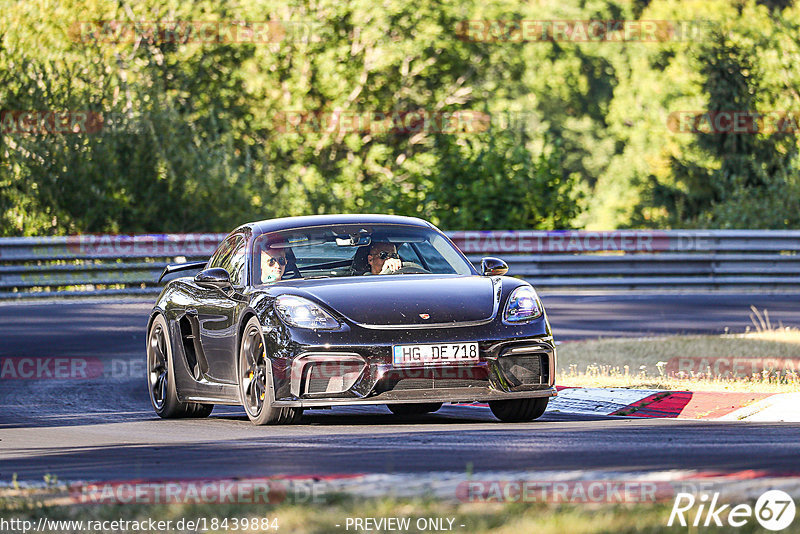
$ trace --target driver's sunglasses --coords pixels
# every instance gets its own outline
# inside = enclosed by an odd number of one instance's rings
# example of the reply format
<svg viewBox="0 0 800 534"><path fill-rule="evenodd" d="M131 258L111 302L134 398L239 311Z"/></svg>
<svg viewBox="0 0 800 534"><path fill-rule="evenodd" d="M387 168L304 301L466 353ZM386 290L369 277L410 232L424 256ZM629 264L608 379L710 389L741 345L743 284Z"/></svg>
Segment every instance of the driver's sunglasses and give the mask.
<svg viewBox="0 0 800 534"><path fill-rule="evenodd" d="M275 257L270 257L268 264L271 268L273 266L277 263L281 266L285 266L287 262L285 258L283 257L273 258Z"/></svg>
<svg viewBox="0 0 800 534"><path fill-rule="evenodd" d="M397 252L394 252L390 253L386 251L379 251L378 256L381 260L385 260L389 258L398 259L399 259L399 256Z"/></svg>

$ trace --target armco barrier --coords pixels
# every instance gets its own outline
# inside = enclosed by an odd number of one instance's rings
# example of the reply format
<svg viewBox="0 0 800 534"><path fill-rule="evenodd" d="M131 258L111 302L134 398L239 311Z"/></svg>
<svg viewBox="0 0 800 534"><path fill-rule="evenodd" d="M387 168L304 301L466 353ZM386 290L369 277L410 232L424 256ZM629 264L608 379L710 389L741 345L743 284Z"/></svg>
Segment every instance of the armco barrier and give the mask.
<svg viewBox="0 0 800 534"><path fill-rule="evenodd" d="M167 234L125 235L87 235L35 238L0 238L0 298L31 297L61 295L143 294L158 293L157 279L166 264L207 259L214 251L226 234Z"/></svg>
<svg viewBox="0 0 800 534"><path fill-rule="evenodd" d="M460 231L447 234L477 266L482 256L499 256L510 264L509 274L522 277L542 288L699 288L748 287L800 289L800 231L721 230L675 231L624 230L602 232L580 231ZM151 234L146 235L90 235L38 238L0 238L0 298L64 295L80 295L156 293L160 290L156 282L166 263L208 259L225 234Z"/></svg>

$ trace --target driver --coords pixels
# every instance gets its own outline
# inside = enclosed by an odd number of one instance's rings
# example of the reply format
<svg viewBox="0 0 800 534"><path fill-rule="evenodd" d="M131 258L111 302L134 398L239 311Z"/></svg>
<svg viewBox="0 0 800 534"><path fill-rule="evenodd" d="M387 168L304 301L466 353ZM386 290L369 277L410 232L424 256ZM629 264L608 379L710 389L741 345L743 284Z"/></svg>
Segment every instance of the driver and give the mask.
<svg viewBox="0 0 800 534"><path fill-rule="evenodd" d="M392 274L401 268L402 264L394 244L386 242L373 242L370 247L367 261L371 270L371 274Z"/></svg>
<svg viewBox="0 0 800 534"><path fill-rule="evenodd" d="M282 277L285 271L287 261L284 249L278 248L270 248L266 247L262 249L260 258L261 268L261 283L269 283L279 281Z"/></svg>

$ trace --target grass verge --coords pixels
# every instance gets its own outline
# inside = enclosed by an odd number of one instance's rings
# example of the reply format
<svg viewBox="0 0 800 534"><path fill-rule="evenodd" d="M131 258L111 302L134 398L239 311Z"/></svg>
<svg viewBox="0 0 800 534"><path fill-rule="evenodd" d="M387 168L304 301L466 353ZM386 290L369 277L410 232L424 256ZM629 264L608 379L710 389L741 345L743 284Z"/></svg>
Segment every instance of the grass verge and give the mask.
<svg viewBox="0 0 800 534"><path fill-rule="evenodd" d="M409 528L400 531L412 533L436 531L430 525L418 523L420 519L434 518L443 521L443 525L452 525L450 532L469 534L536 532L541 534L615 533L686 532L686 527L666 528L672 503L656 503L621 505L585 504L551 505L540 503L455 503L423 498L407 499L384 498L360 499L339 495L330 495L316 503L268 505L238 504L103 505L54 504L47 494L0 490L0 518L26 520L36 524L43 517L50 521L83 521L82 526L61 524L59 528L39 532L79 533L106 532L92 528L88 521L171 521L172 527L158 532L196 532L202 529L176 529L180 521L195 521L204 517L208 532L281 532L305 534L359 532L399 532L399 530L383 528L365 530L347 526L347 518L409 518ZM228 517L227 528L210 528L213 517L219 521ZM736 532L762 532L753 521ZM237 527L246 519L249 527L233 529L233 518L238 518ZM261 524L262 518L268 518L267 523ZM253 519L258 522L251 528Z"/></svg>
<svg viewBox="0 0 800 534"><path fill-rule="evenodd" d="M757 331L741 334L680 336L634 339L615 338L565 343L558 348L558 381L560 385L587 387L611 387L750 392L800 392L800 330L783 328Z"/></svg>

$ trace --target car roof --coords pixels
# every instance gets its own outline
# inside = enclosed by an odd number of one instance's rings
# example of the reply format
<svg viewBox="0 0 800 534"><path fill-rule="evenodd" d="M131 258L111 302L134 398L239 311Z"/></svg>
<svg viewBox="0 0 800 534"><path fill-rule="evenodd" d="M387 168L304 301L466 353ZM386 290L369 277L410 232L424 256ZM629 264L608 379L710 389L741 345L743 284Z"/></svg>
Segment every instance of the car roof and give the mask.
<svg viewBox="0 0 800 534"><path fill-rule="evenodd" d="M271 219L248 223L243 227L251 227L256 234L299 228L339 224L344 225L357 224L398 224L429 228L435 228L432 224L420 218L380 214L337 214L333 215L324 215L302 216Z"/></svg>

